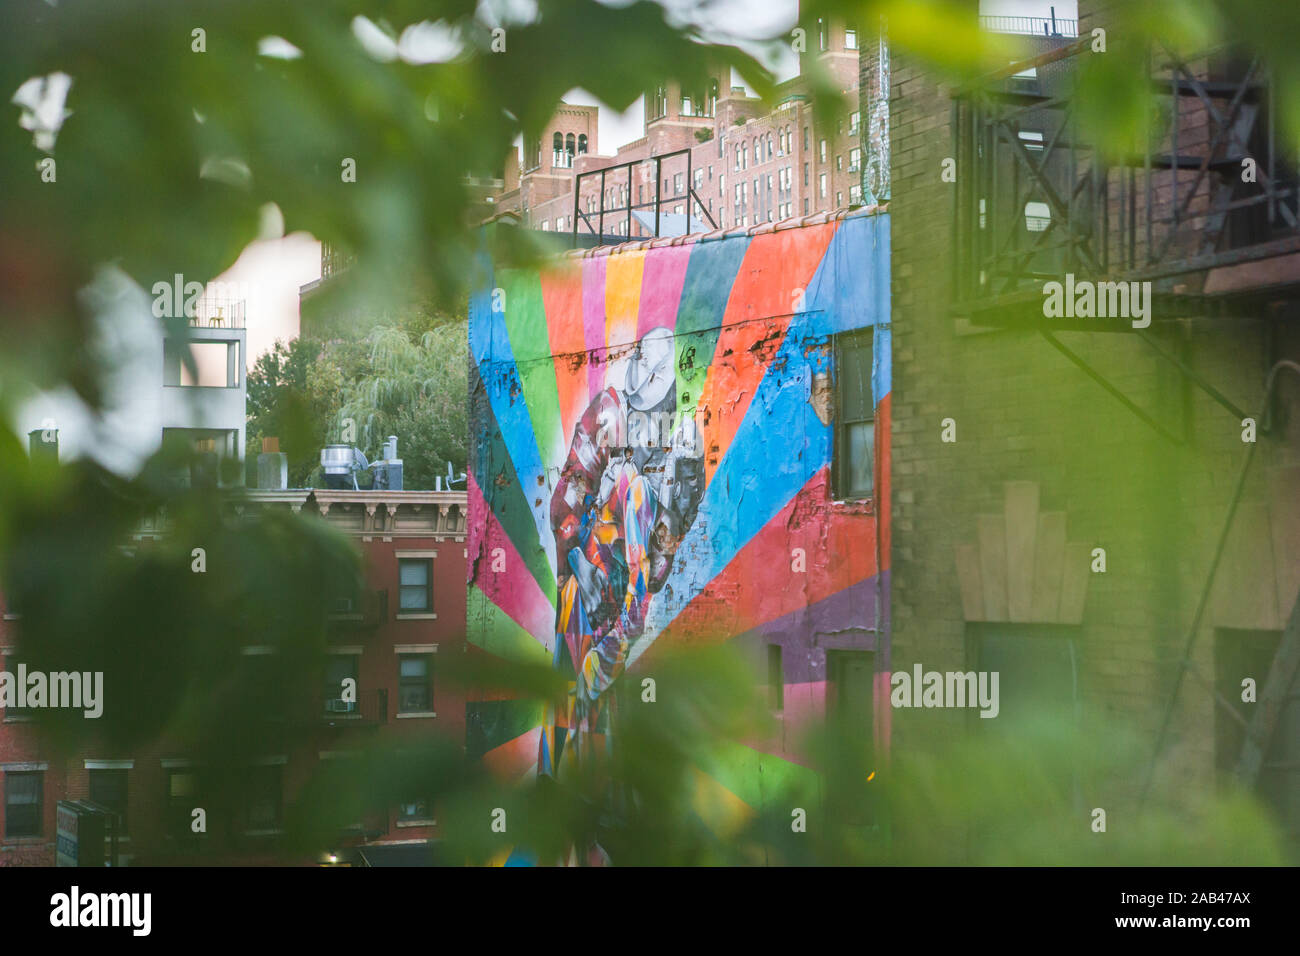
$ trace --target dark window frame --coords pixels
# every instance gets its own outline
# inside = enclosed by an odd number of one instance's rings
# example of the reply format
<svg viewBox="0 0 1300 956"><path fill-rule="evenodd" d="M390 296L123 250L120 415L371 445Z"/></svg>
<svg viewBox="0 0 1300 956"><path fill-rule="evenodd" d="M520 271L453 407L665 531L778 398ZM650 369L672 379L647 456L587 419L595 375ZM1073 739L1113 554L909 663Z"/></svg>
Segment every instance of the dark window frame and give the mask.
<svg viewBox="0 0 1300 956"><path fill-rule="evenodd" d="M434 609L433 598L433 558L400 558L398 562L399 566L397 614L418 613L433 613ZM424 605L420 607L406 607L403 598L404 593L412 589L419 588L421 585L407 585L402 583L402 570L406 565L422 565L426 570L426 576L423 588L425 595Z"/></svg>
<svg viewBox="0 0 1300 956"><path fill-rule="evenodd" d="M832 485L834 497L838 500L872 500L875 494L876 439L875 433L876 413L872 372L874 361L874 327L838 334L834 341L834 365L835 369L832 464ZM848 377L845 373L849 356L865 354L867 362L865 379L871 392L867 406L869 417L848 419L845 391ZM869 423L873 429L870 447L870 485L866 488L857 487L852 484L853 463L850 457L848 437L850 428Z"/></svg>
<svg viewBox="0 0 1300 956"><path fill-rule="evenodd" d="M44 837L44 770L31 770L29 771L5 771L5 839ZM17 786L12 786L20 781L34 780L36 800L32 803L27 802L17 803L12 798L17 795ZM15 830L15 818L22 820L24 816L15 812L15 807L34 807L34 812L30 811L34 818L29 825Z"/></svg>
<svg viewBox="0 0 1300 956"><path fill-rule="evenodd" d="M403 653L398 656L398 713L430 713L434 710L433 683L434 655L431 651L419 653ZM402 665L409 660L419 660L425 664L425 672L422 678L408 678L402 674ZM424 692L425 706L406 708L406 690L418 684Z"/></svg>
<svg viewBox="0 0 1300 956"><path fill-rule="evenodd" d="M88 795L90 800L103 806L114 812L118 817L119 834L128 834L129 788L129 770L125 768L88 768ZM120 807L115 805L116 801L96 785L97 781L102 783L110 779L120 779Z"/></svg>

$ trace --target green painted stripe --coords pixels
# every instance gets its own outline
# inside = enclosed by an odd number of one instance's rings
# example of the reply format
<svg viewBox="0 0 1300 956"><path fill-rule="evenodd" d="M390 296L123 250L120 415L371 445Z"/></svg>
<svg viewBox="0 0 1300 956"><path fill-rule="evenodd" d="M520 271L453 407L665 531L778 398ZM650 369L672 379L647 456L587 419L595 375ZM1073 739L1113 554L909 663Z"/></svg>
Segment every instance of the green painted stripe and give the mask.
<svg viewBox="0 0 1300 956"><path fill-rule="evenodd" d="M467 727L466 738L467 755L473 760L478 759L488 752L530 731L541 724L544 713L543 703L536 700L498 700L494 701L466 702Z"/></svg>
<svg viewBox="0 0 1300 956"><path fill-rule="evenodd" d="M506 305L504 315L506 330L519 375L524 399L533 428L532 434L539 450L539 460L545 464L553 459L555 450L562 442L558 391L554 361L551 356L548 332L548 317L545 312L540 275L533 270L524 273L512 272L505 277ZM549 317L555 321L573 321L571 316Z"/></svg>
<svg viewBox="0 0 1300 956"><path fill-rule="evenodd" d="M550 654L544 645L490 600L480 588L470 584L467 595L467 639L476 646L500 658L526 663L550 664Z"/></svg>
<svg viewBox="0 0 1300 956"><path fill-rule="evenodd" d="M757 809L763 808L764 798L772 799L781 794L815 792L820 788L820 777L814 770L773 755L740 744L721 744L699 768L706 773L748 805Z"/></svg>

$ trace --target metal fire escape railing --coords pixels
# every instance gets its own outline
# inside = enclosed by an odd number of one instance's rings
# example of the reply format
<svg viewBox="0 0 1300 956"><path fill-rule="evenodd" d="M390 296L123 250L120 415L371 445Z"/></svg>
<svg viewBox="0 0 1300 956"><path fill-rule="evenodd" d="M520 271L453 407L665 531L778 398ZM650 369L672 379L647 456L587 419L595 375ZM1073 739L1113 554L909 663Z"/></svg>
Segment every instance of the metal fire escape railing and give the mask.
<svg viewBox="0 0 1300 956"><path fill-rule="evenodd" d="M1300 250L1296 156L1279 142L1271 81L1262 63L1224 48L1182 58L1155 44L1148 58L1150 82L1161 103L1160 117L1149 124L1141 154L1109 162L1093 144L1081 140L1074 88L1078 58L1092 55L1087 37L999 70L957 91L953 105L954 150L958 170L954 224L954 295L959 311L976 315L996 300L1033 290L1070 272L1096 279L1152 279L1158 292L1175 293L1174 280L1192 273ZM1184 314L1198 311L1199 288L1183 300Z"/></svg>
<svg viewBox="0 0 1300 956"><path fill-rule="evenodd" d="M1151 281L1159 315L1259 314L1267 303L1300 298L1300 276L1279 271L1227 294L1206 286L1209 271L1300 252L1300 161L1277 134L1275 95L1263 63L1225 48L1181 57L1155 43L1148 58L1149 79L1165 106L1149 126L1141 154L1115 162L1081 138L1074 92L1075 58L1091 55L1088 36L995 72L957 91L953 105L954 153L958 167L952 235L954 312L982 325L1014 324L1028 317L1042 322L1043 285L1071 273L1096 281ZM1236 772L1239 779L1251 786L1265 767L1282 711L1300 694L1300 596L1284 628L1253 719L1248 722L1215 690L1215 705L1246 729ZM1258 445L1251 443L1242 464L1175 674L1140 796L1145 804L1188 671L1198 677L1192 656ZM1039 323L1038 330L1058 350L1168 440L1178 440ZM1250 417L1145 331L1132 332L1238 419ZM1266 422L1275 387L1284 370L1300 375L1300 364L1283 360L1270 370L1258 422Z"/></svg>
<svg viewBox="0 0 1300 956"><path fill-rule="evenodd" d="M1261 691L1255 716L1246 726L1246 736L1236 770L1237 777L1248 786L1252 787L1265 763L1276 727L1289 698L1293 695L1300 666L1300 594L1298 594ZM1232 527L1258 447L1257 443L1250 443L1240 470L1193 619L1187 631L1183 652L1165 710L1140 796L1140 805L1144 805L1154 779L1155 769L1171 725L1185 673L1193 667L1192 655ZM1272 401L1274 389L1283 370L1300 375L1300 364L1284 359L1273 367L1266 378L1264 395L1257 421L1265 420ZM1225 713L1238 720L1242 720L1231 705L1216 693L1215 702Z"/></svg>
<svg viewBox="0 0 1300 956"><path fill-rule="evenodd" d="M633 211L642 209L654 211L653 227L647 230L655 237L661 236L661 218L663 206L668 203L686 202L686 233L690 232L696 210L712 229L718 227L694 187L690 148L657 155L645 160L635 160L579 174L574 178L574 200L571 235L574 246L578 244L580 236L593 236L598 244L632 240ZM685 157L684 190L674 189L672 196L664 196L662 188L664 164L679 157ZM633 191L638 184L634 181L633 168L652 164L654 169L653 196L645 201L633 202ZM592 210L582 210L583 183L599 181L599 201ZM624 234L606 236L605 223L607 214L615 224L621 218L624 223ZM626 189L626 202L606 205L610 187L616 190ZM580 224L586 227L585 233L580 230ZM643 229L648 227L638 219Z"/></svg>

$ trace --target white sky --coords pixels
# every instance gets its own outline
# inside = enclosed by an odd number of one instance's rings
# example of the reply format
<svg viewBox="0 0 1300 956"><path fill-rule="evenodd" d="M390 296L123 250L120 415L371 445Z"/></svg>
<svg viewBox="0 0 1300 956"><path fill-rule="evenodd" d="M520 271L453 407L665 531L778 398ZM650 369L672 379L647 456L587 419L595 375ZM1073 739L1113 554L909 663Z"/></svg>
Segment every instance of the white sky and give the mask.
<svg viewBox="0 0 1300 956"><path fill-rule="evenodd" d="M248 366L278 338L291 339L298 335L298 287L320 277L319 242L303 232L280 239L258 241L247 247L237 262L219 280L247 282ZM734 43L760 57L781 81L797 74L797 56L787 48L773 60L754 41L785 34L796 24L798 0L660 0L673 19L696 24L708 40ZM599 106L599 152L612 155L619 147L640 137L643 132L643 102L639 99L623 114L605 106L584 90L575 89L563 98L573 104ZM981 15L1049 17L1052 5L1058 17L1072 19L1077 16L1076 0L980 0ZM509 7L519 1L526 7L527 0L499 0ZM611 6L619 6L618 0L608 0Z"/></svg>

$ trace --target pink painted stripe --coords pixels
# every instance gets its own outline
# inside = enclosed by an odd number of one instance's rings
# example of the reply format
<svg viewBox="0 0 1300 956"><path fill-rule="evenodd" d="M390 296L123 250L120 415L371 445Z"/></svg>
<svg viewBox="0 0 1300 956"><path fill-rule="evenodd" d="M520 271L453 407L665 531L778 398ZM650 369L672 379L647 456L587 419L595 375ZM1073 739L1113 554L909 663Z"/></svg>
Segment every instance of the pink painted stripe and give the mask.
<svg viewBox="0 0 1300 956"><path fill-rule="evenodd" d="M522 628L545 646L552 646L554 626L554 610L512 542L484 501L473 474L467 478L472 525L469 554L472 568L477 559L477 573L472 583L478 586L488 598ZM492 572L493 550L499 547L504 551L505 571Z"/></svg>
<svg viewBox="0 0 1300 956"><path fill-rule="evenodd" d="M604 383L604 354L606 327L606 300L605 289L606 261L603 257L583 260L582 287L582 300L585 347L589 353L595 351L600 361L588 361L589 401L602 390Z"/></svg>
<svg viewBox="0 0 1300 956"><path fill-rule="evenodd" d="M655 249L647 253L643 273L637 331L636 336L639 341L651 329L662 327L674 328L692 247L681 246Z"/></svg>

